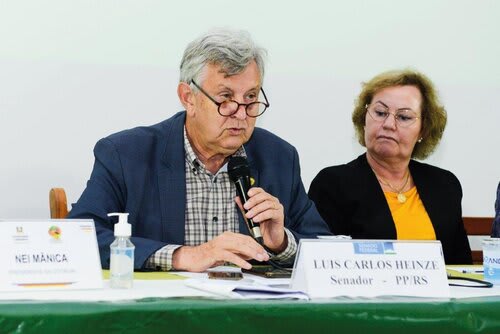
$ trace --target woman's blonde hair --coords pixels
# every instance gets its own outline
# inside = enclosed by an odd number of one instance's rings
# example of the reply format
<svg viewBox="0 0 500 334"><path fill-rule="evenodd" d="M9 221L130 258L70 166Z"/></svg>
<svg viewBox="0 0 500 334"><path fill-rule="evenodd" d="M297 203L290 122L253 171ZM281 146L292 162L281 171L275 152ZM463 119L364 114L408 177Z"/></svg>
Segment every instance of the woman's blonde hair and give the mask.
<svg viewBox="0 0 500 334"><path fill-rule="evenodd" d="M376 76L369 81L363 84L361 92L355 102L355 107L352 115L352 119L358 140L362 146L366 146L364 135L365 120L367 111L366 106L370 104L375 94L385 88L396 86L415 86L420 92L422 96L421 113L421 123L422 121L421 136L422 140L416 144L412 153L411 157L422 160L428 157L434 150L437 146L443 134L447 121L447 115L443 106L439 100L437 92L431 80L421 73L414 70L406 69L385 72Z"/></svg>

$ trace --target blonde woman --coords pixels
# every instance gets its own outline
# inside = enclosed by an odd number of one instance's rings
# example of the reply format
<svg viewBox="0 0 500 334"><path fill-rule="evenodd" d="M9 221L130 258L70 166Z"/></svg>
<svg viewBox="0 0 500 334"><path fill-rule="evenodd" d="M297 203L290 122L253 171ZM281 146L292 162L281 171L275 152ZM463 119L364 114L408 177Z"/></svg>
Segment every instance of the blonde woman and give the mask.
<svg viewBox="0 0 500 334"><path fill-rule="evenodd" d="M309 191L309 195L334 234L345 234L360 239L441 240L445 261L449 264L465 264L472 263L470 247L463 225L461 208L462 190L459 180L449 171L413 160L424 159L431 154L441 139L446 124L447 116L431 81L421 73L409 70L385 72L365 83L357 101L352 117L359 143L366 147L366 153L347 164L325 168L314 178Z"/></svg>

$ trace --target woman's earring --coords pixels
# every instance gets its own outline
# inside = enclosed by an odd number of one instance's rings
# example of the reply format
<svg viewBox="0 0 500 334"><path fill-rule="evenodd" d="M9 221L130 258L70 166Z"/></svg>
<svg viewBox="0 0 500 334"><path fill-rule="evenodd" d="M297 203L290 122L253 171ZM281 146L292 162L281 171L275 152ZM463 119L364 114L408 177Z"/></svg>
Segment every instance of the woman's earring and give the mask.
<svg viewBox="0 0 500 334"><path fill-rule="evenodd" d="M422 136L419 140L418 138L418 143L421 143L423 139Z"/></svg>

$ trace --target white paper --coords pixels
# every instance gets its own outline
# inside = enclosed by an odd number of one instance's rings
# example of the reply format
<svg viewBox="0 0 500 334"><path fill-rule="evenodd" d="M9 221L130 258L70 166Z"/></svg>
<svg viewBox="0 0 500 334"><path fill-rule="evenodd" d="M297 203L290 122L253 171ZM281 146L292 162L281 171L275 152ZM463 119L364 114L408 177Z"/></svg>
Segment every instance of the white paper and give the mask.
<svg viewBox="0 0 500 334"><path fill-rule="evenodd" d="M217 296L233 299L296 299L309 300L308 296L303 292L286 288L280 288L267 286L247 278L238 281L222 280L196 279L189 279L184 281L185 285L189 287L203 291L212 293Z"/></svg>

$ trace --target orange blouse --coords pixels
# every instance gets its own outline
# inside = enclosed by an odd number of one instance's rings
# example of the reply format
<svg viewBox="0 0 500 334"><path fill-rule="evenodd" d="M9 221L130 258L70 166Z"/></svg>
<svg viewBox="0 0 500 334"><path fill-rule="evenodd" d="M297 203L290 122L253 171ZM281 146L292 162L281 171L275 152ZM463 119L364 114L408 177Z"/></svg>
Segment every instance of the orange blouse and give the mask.
<svg viewBox="0 0 500 334"><path fill-rule="evenodd" d="M407 199L405 203L400 203L397 198L398 193L390 192L384 192L387 201L394 221L398 240L436 240L435 232L432 224L415 186L403 193Z"/></svg>

